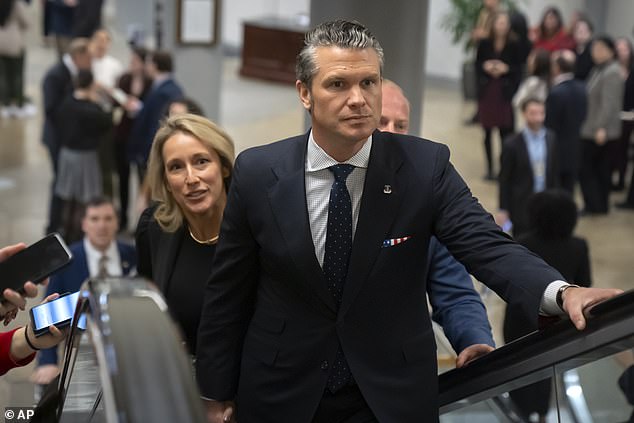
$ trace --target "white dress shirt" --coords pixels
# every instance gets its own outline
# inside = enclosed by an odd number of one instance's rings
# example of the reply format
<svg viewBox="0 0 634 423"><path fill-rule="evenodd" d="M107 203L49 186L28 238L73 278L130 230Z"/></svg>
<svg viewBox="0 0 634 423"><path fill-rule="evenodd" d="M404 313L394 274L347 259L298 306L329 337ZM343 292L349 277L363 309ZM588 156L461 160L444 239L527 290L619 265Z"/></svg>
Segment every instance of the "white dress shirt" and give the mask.
<svg viewBox="0 0 634 423"><path fill-rule="evenodd" d="M108 259L106 265L107 272L109 276L123 276L120 257L117 246L115 241L112 241L104 253L95 248L85 236L83 241L89 273L92 278L99 274L99 261L104 254Z"/></svg>
<svg viewBox="0 0 634 423"><path fill-rule="evenodd" d="M334 165L341 164L331 157L320 147L316 144L311 130L308 142L305 169L305 178L306 198L311 232L317 258L320 264L323 265L326 238L330 191L335 179L333 174L328 168ZM352 208L352 235L354 239L366 174L372 143L372 136L370 136L361 149L352 157L343 163L355 166L346 180L346 185L351 198Z"/></svg>
<svg viewBox="0 0 634 423"><path fill-rule="evenodd" d="M92 58L92 69L94 76L94 80L104 87L109 89L115 87L119 78L124 71L124 67L120 61L112 56L106 55L101 58Z"/></svg>
<svg viewBox="0 0 634 423"><path fill-rule="evenodd" d="M62 61L69 71L72 77L74 78L77 76L78 72L79 71L72 58L69 53L65 53L62 58Z"/></svg>
<svg viewBox="0 0 634 423"><path fill-rule="evenodd" d="M316 255L319 263L322 267L325 250L330 191L334 180L334 175L328 168L334 165L341 164L325 152L315 141L311 130L309 135L305 166L305 184L307 205L310 227ZM353 157L342 163L356 166L346 180L352 204L352 229L354 238L369 159L372 143L372 136L370 136L361 149ZM560 287L569 284L558 279L549 284L545 291L540 304L540 313L547 315L560 315L564 313L556 302L557 293Z"/></svg>

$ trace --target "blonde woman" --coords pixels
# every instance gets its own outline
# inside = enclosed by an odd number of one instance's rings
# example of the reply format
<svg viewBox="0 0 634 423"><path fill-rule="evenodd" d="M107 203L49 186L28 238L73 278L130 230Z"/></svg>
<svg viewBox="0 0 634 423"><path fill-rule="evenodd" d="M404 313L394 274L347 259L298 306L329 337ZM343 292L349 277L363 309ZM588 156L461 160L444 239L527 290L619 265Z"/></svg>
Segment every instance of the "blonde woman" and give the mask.
<svg viewBox="0 0 634 423"><path fill-rule="evenodd" d="M190 353L195 355L196 335L202 307L204 286L210 274L221 222L227 199L227 192L234 163L234 144L226 133L206 118L191 114L178 114L164 121L155 136L150 154L147 177L154 204L142 213L135 234L138 257L138 270L140 274L154 281L163 293L173 316L182 329Z"/></svg>

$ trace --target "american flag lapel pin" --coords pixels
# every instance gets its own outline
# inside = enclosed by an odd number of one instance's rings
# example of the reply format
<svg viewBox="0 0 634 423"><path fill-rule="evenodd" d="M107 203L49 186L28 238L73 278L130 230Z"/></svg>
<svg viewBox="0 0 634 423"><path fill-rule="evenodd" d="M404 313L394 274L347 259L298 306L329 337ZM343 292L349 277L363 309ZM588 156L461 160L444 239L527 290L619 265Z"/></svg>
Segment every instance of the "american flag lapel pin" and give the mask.
<svg viewBox="0 0 634 423"><path fill-rule="evenodd" d="M390 194L392 193L392 189L391 185L386 185L388 184L384 185L383 193L386 194Z"/></svg>

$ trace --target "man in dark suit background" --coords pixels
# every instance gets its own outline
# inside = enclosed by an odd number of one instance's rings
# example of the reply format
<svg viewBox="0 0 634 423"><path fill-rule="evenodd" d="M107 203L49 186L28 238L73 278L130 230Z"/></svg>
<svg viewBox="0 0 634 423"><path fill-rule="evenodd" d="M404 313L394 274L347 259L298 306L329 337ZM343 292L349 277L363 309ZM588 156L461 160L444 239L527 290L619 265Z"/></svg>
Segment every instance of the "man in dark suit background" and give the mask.
<svg viewBox="0 0 634 423"><path fill-rule="evenodd" d="M546 101L546 107L545 126L554 132L556 138L557 154L559 173L558 177L560 187L572 195L577 181L580 167L580 159L581 143L580 134L581 126L586 117L587 105L587 95L584 81L574 78L575 62L575 54L568 50L553 52L551 59L552 85Z"/></svg>
<svg viewBox="0 0 634 423"><path fill-rule="evenodd" d="M198 336L196 371L202 394L207 400L209 422L228 421L236 411L239 422L369 422L373 421L424 422L438 421L436 357L429 316L425 309L425 272L430 235L435 235L468 270L509 301L511 307L519 307L536 318L539 309L548 314L569 313L577 328L584 328L583 308L620 291L569 287L558 272L502 234L449 162L447 147L413 137L377 131L381 109L382 48L366 27L354 22L337 21L321 24L306 34L306 45L298 57L296 86L303 106L311 115L312 129L306 134L243 152L236 162Z"/></svg>
<svg viewBox="0 0 634 423"><path fill-rule="evenodd" d="M51 276L47 289L47 295L54 293L73 293L79 290L83 282L90 277L117 276L128 275L136 271L136 253L134 247L116 240L118 228L117 214L114 205L111 200L101 196L89 202L86 206L82 226L85 236L83 240L70 245L73 259L70 265L58 273ZM57 351L56 347L40 351L38 358L38 365L31 379L36 383L45 386L59 374Z"/></svg>
<svg viewBox="0 0 634 423"><path fill-rule="evenodd" d="M61 60L47 71L44 78L42 88L45 120L42 135L42 141L48 150L53 170L53 180L51 186L51 196L49 206L48 223L45 232L50 233L59 230L61 225L62 203L60 198L55 195L54 190L57 178L58 157L61 146L59 123L56 119L57 112L64 99L72 94L74 89L73 80L79 70L90 70L92 61L89 49L89 40L84 38L76 38L70 44L68 53L64 54Z"/></svg>
<svg viewBox="0 0 634 423"><path fill-rule="evenodd" d="M429 267L427 279L427 290L432 310L432 317L443 329L444 333L457 354L456 366L460 367L494 349L494 343L485 307L478 292L475 291L472 280L462 264L456 261L446 248L433 236L430 242L428 257ZM382 110L378 130L407 135L409 130L410 110L409 102L400 87L392 81L384 79L382 85Z"/></svg>
<svg viewBox="0 0 634 423"><path fill-rule="evenodd" d="M163 51L156 51L148 55L146 62L146 73L153 81L152 87L143 102L133 98L126 106L127 112L137 113L131 132L128 145L128 158L139 167L140 173L144 176L150 149L154 136L159 126L160 121L166 114L168 106L172 101L183 97L183 91L173 77L173 61L170 53Z"/></svg>
<svg viewBox="0 0 634 423"><path fill-rule="evenodd" d="M522 131L504 140L501 157L501 168L499 178L499 214L497 220L502 228L508 220L512 223L513 233L515 237L527 231L528 227L527 201L531 194L558 186L557 156L555 135L544 127L544 105L539 99L529 98L520 106L527 126Z"/></svg>

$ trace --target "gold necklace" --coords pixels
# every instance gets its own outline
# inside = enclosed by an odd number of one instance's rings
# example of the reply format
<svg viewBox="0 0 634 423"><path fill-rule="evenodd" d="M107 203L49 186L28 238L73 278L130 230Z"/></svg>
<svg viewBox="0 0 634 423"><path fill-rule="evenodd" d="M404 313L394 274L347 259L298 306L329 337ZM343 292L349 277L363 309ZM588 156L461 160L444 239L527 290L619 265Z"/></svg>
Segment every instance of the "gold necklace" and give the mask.
<svg viewBox="0 0 634 423"><path fill-rule="evenodd" d="M210 245L214 244L218 241L219 237L219 235L217 235L207 240L199 240L192 232L190 227L188 226L189 233L193 240L200 244L206 245Z"/></svg>

